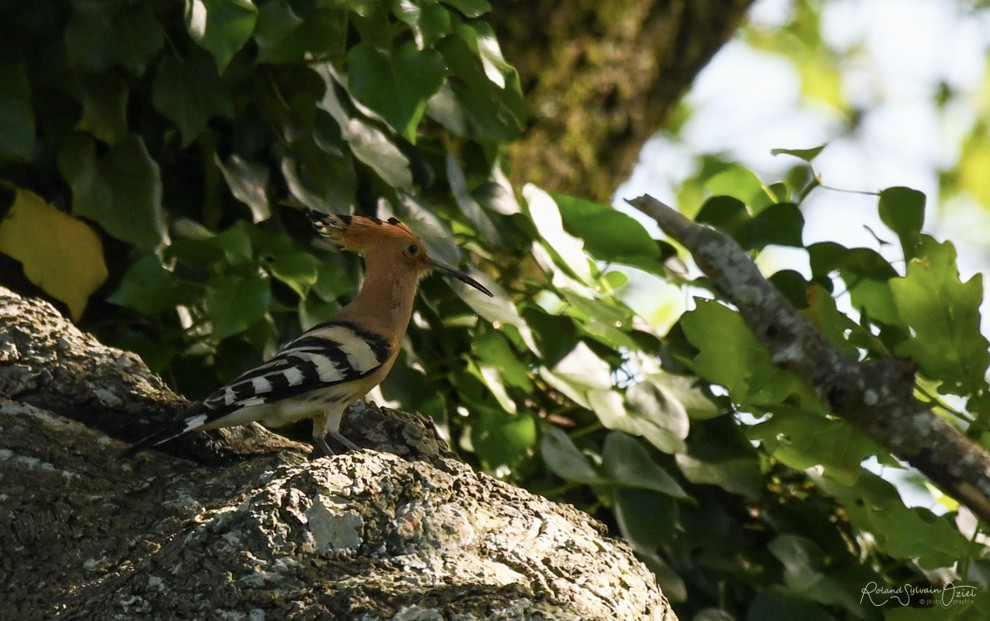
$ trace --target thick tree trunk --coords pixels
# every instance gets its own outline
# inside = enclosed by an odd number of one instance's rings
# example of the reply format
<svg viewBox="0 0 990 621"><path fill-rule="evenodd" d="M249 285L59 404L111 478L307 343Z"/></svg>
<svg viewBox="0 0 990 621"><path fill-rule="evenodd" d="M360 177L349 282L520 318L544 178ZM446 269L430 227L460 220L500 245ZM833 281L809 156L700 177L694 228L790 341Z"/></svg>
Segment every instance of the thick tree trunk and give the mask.
<svg viewBox="0 0 990 621"><path fill-rule="evenodd" d="M668 122L678 102L697 75L740 26L753 0L560 0L494 0L491 18L506 59L518 68L532 119L524 137L509 147L514 183L533 182L547 189L607 201L618 185L628 176L645 141Z"/></svg>
<svg viewBox="0 0 990 621"><path fill-rule="evenodd" d="M429 618L676 619L650 573L621 542L609 538L591 517L479 474L454 458L429 425L417 416L370 407L351 408L342 430L366 450L310 462L307 448L255 427L196 435L170 447L193 461L151 451L126 460L119 457L126 444L111 437L133 439L184 405L132 355L103 346L75 329L46 302L25 300L0 287L0 560L0 607L3 618L26 620L59 617L70 619L353 619Z"/></svg>

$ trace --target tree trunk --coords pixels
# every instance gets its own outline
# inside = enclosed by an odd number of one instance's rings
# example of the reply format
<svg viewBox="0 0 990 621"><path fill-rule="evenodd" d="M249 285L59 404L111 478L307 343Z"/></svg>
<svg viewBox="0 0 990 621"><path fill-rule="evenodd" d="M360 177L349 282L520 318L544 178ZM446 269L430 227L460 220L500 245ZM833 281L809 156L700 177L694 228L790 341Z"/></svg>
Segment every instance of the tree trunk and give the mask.
<svg viewBox="0 0 990 621"><path fill-rule="evenodd" d="M574 0L557 0L494 0L490 16L507 61L517 67L530 109L530 125L524 136L508 148L515 184L533 182L551 191L565 191L572 195L608 201L618 185L628 177L645 141L669 121L679 101L702 68L737 30L753 0Z"/></svg>
<svg viewBox="0 0 990 621"><path fill-rule="evenodd" d="M196 434L168 447L193 461L154 451L120 459L126 444L106 435L132 440L185 405L134 356L102 345L73 327L45 302L24 299L0 287L0 541L0 600L4 618L17 619L219 619L337 619L432 618L676 619L651 574L622 542L609 538L600 524L571 507L558 505L475 472L455 458L422 417L368 406L350 409L342 431L361 446L377 448L309 461L308 448L255 427Z"/></svg>

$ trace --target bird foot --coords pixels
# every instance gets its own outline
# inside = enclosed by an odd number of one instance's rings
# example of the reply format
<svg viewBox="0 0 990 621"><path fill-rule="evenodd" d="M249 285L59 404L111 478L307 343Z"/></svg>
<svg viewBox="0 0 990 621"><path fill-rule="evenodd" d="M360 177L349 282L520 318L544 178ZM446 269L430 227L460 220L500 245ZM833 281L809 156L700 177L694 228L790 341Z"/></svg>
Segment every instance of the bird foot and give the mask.
<svg viewBox="0 0 990 621"><path fill-rule="evenodd" d="M352 451L358 450L358 447L352 442L337 432L329 431L323 436L314 438L315 450L312 458L327 457ZM344 450L334 451L328 444L327 439L331 439Z"/></svg>

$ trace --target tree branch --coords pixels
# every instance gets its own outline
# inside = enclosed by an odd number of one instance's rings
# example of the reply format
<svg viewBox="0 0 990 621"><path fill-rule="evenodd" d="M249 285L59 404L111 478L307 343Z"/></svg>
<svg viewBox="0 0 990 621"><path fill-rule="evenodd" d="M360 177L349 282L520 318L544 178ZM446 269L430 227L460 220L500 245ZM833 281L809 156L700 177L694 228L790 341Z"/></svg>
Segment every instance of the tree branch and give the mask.
<svg viewBox="0 0 990 621"><path fill-rule="evenodd" d="M820 399L831 411L863 431L874 440L916 468L983 519L990 522L990 455L913 397L914 367L909 361L892 357L872 362L860 362L844 354L821 335L762 274L744 250L728 236L712 228L695 223L655 198L645 195L626 202L656 220L662 230L690 251L700 269L709 277L719 293L737 307L742 317L754 334L769 350L774 364L796 374L814 388Z"/></svg>
<svg viewBox="0 0 990 621"><path fill-rule="evenodd" d="M345 433L365 450L307 461L308 448L254 426L189 435L183 455L201 461L233 456L224 467L207 467L150 450L125 460L117 458L125 445L107 438L107 432L127 441L183 403L132 354L104 346L66 321L46 302L22 298L0 287L0 548L0 599L5 619L135 619L252 617L281 619L424 618L545 618L610 620L620 617L677 620L651 573L628 546L605 535L603 526L587 515L500 482L454 459L430 423L417 415L377 407L353 408L345 418ZM204 442L220 447L207 452Z"/></svg>

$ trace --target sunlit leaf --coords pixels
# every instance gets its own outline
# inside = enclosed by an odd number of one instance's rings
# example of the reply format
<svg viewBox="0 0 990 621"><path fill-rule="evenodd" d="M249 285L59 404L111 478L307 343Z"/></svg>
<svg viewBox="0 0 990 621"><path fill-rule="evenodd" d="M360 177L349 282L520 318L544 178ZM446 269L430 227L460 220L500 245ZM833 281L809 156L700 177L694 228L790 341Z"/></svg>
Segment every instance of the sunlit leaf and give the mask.
<svg viewBox="0 0 990 621"><path fill-rule="evenodd" d="M762 182L753 171L738 165L732 165L706 180L705 186L714 196L722 195L734 197L742 201L756 214L772 203L773 199Z"/></svg>
<svg viewBox="0 0 990 621"><path fill-rule="evenodd" d="M583 250L583 242L565 231L559 207L550 195L532 184L527 184L523 189L523 194L526 200L528 211L547 248L558 257L561 266L568 270L586 284L593 282L588 259Z"/></svg>
<svg viewBox="0 0 990 621"><path fill-rule="evenodd" d="M751 439L761 441L765 450L792 468L800 470L822 464L831 478L849 485L853 484L862 472L861 464L864 459L881 451L876 444L864 434L845 421L812 415L787 407L775 408L773 415L766 421L751 427L747 433Z"/></svg>
<svg viewBox="0 0 990 621"><path fill-rule="evenodd" d="M444 80L445 68L440 54L432 50L418 50L413 42L409 41L390 51L380 50L369 44L361 43L351 48L348 53L348 86L352 95L384 117L394 129L412 143L416 142L416 128L425 111L427 100L438 91Z"/></svg>
<svg viewBox="0 0 990 621"><path fill-rule="evenodd" d="M501 88L491 82L485 73L480 60L470 49L463 39L458 37L446 37L437 44L451 74L457 76L459 80L449 82L452 90L464 113L470 127L480 139L501 142L511 141L519 135L526 116L525 104L519 91L518 78L514 77Z"/></svg>
<svg viewBox="0 0 990 621"><path fill-rule="evenodd" d="M257 17L258 9L250 0L186 0L185 19L187 30L194 41L213 55L220 73L224 72L227 66L234 56L247 42L252 34Z"/></svg>
<svg viewBox="0 0 990 621"><path fill-rule="evenodd" d="M472 344L475 355L481 360L489 364L492 368L496 369L509 385L519 388L527 392L531 391L533 387L529 369L512 349L504 336L498 332L487 330L476 336Z"/></svg>
<svg viewBox="0 0 990 621"><path fill-rule="evenodd" d="M458 10L465 16L470 18L477 17L491 10L491 6L487 0L441 0L446 4Z"/></svg>
<svg viewBox="0 0 990 621"><path fill-rule="evenodd" d="M734 400L745 403L767 404L782 402L790 393L804 390L802 383L790 373L779 369L771 363L769 354L764 346L757 341L739 315L728 308L715 302L699 300L697 308L684 314L680 320L687 337L699 351L693 362L693 367L702 377L728 388Z"/></svg>
<svg viewBox="0 0 990 621"><path fill-rule="evenodd" d="M821 145L821 146L805 149L791 149L777 148L771 149L771 155L789 155L800 159L810 163L819 155L826 145Z"/></svg>
<svg viewBox="0 0 990 621"><path fill-rule="evenodd" d="M507 467L514 468L535 449L538 437L535 421L530 415L523 413L509 414L496 408L481 408L471 430L474 450L487 470L494 471Z"/></svg>
<svg viewBox="0 0 990 621"><path fill-rule="evenodd" d="M0 251L21 263L26 277L52 296L66 304L74 321L80 320L90 297L109 276L103 257L103 246L98 235L83 221L61 211L32 192L18 188L12 207L0 223Z"/></svg>
<svg viewBox="0 0 990 621"><path fill-rule="evenodd" d="M269 177L269 168L259 163L249 161L234 153L224 163L217 154L214 160L221 172L233 196L250 208L253 222L260 222L268 219L271 215L271 208L268 201L267 188Z"/></svg>
<svg viewBox="0 0 990 621"><path fill-rule="evenodd" d="M563 195L555 195L554 199L559 207L564 227L567 232L583 240L585 250L598 260L619 263L636 267L660 275L665 275L658 245L641 224L633 218L612 208L596 203Z"/></svg>
<svg viewBox="0 0 990 621"><path fill-rule="evenodd" d="M920 241L918 254L908 265L905 277L892 280L890 286L899 314L912 328L914 335L897 346L897 353L910 357L916 361L925 375L944 382L941 391L965 395L985 387L987 368L990 363L990 345L981 332L981 318L980 307L983 301L982 275L977 274L965 283L960 280L956 260L956 250L950 242L940 243L924 235Z"/></svg>
<svg viewBox="0 0 990 621"><path fill-rule="evenodd" d="M464 173L457 159L451 153L445 159L448 182L458 206L475 227L478 232L490 242L497 245L501 244L501 235L489 216L485 212L469 191Z"/></svg>

